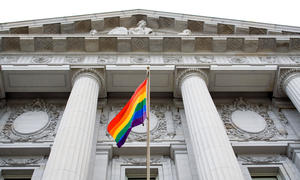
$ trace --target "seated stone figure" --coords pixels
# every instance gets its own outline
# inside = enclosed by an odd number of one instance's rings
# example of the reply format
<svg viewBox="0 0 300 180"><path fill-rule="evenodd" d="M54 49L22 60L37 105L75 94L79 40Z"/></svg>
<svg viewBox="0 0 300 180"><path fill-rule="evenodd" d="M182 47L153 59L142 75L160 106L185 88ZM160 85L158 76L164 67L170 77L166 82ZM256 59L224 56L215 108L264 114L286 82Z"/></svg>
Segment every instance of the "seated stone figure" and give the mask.
<svg viewBox="0 0 300 180"><path fill-rule="evenodd" d="M108 32L108 34L125 35L131 34L135 34L139 35L138 34L142 35L144 34L148 34L152 33L152 29L147 27L146 26L146 21L142 20L137 23L137 27L128 29L124 27L117 27Z"/></svg>
<svg viewBox="0 0 300 180"><path fill-rule="evenodd" d="M152 33L152 29L147 27L146 26L146 21L142 20L137 23L137 27L135 28L130 28L129 30L129 34L150 34Z"/></svg>
<svg viewBox="0 0 300 180"><path fill-rule="evenodd" d="M127 28L123 27L117 27L108 32L108 34L112 34L123 35L127 35L128 33L128 32Z"/></svg>

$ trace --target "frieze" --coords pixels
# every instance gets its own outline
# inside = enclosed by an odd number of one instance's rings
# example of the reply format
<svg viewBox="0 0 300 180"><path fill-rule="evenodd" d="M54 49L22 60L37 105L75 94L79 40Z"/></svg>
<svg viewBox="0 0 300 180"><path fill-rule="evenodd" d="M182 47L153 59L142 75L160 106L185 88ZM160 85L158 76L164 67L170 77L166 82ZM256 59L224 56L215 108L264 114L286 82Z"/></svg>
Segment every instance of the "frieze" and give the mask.
<svg viewBox="0 0 300 180"><path fill-rule="evenodd" d="M149 56L132 56L131 55L130 60L131 63L140 64L149 63L150 61L150 60Z"/></svg>
<svg viewBox="0 0 300 180"><path fill-rule="evenodd" d="M175 64L182 63L183 62L182 57L183 56L164 56L163 59L165 64Z"/></svg>
<svg viewBox="0 0 300 180"><path fill-rule="evenodd" d="M32 57L32 62L38 64L46 64L51 62L52 61L52 57L46 56L38 56L33 58Z"/></svg>
<svg viewBox="0 0 300 180"><path fill-rule="evenodd" d="M289 57L292 61L296 63L300 63L300 56L293 56Z"/></svg>
<svg viewBox="0 0 300 180"><path fill-rule="evenodd" d="M66 56L65 59L65 63L73 64L82 63L84 62L84 57L82 56Z"/></svg>
<svg viewBox="0 0 300 180"><path fill-rule="evenodd" d="M43 100L37 99L31 103L23 105L17 106L10 106L9 108L11 112L9 117L4 126L0 134L0 142L34 142L53 141L56 133L56 128L60 115L61 109L55 105L47 103ZM47 118L47 124L43 127L34 132L24 133L20 132L15 129L16 124L16 120L23 115L29 112L41 112L46 114Z"/></svg>
<svg viewBox="0 0 300 180"><path fill-rule="evenodd" d="M271 105L267 104L263 104L259 103L255 104L254 103L250 103L246 100L242 98L237 98L233 103L229 104L225 104L217 105L217 108L219 112L221 119L222 119L228 135L231 140L246 140L267 141L275 139L280 137L281 138L286 138L286 135L280 133L278 129L276 127L274 122L271 118L268 113L268 112L273 110L272 109ZM232 119L232 114L237 111L241 111L243 112L248 111L257 113L260 116L264 119L265 123L266 124L264 129L260 131L255 133L246 131L240 128L236 125L235 124Z"/></svg>
<svg viewBox="0 0 300 180"><path fill-rule="evenodd" d="M139 64L168 64L183 65L190 64L194 65L195 63L200 64L209 64L213 65L224 64L237 64L254 65L258 64L287 65L293 64L300 65L300 56L212 56L198 55L192 56L170 55L156 56L158 55L123 55L118 57L129 61L119 61L117 55L106 55L102 55L96 56L96 59L91 63L95 64L99 64L103 65L108 64L132 64L130 63ZM95 56L88 55L86 56L81 55L75 56L77 55L57 56L53 55L49 56L31 56L25 55L23 56L0 56L0 63L3 64L50 64L48 65L55 64L71 64L69 65L78 64L90 64L89 59L94 59ZM187 63L184 59L190 59ZM54 59L60 59L58 61Z"/></svg>
<svg viewBox="0 0 300 180"><path fill-rule="evenodd" d="M280 155L274 154L270 155L262 154L259 154L255 155L238 155L238 161L242 162L244 164L267 164L278 163L283 161L287 158L285 157Z"/></svg>
<svg viewBox="0 0 300 180"><path fill-rule="evenodd" d="M98 56L97 61L97 63L104 64L115 64L117 61L117 57L115 56Z"/></svg>
<svg viewBox="0 0 300 180"><path fill-rule="evenodd" d="M1 158L0 159L0 167L28 167L37 166L43 163L45 163L45 157L12 157L3 157Z"/></svg>
<svg viewBox="0 0 300 180"><path fill-rule="evenodd" d="M268 64L277 64L278 62L277 57L275 56L261 56L263 57L259 57L259 58L261 62L261 63Z"/></svg>
<svg viewBox="0 0 300 180"><path fill-rule="evenodd" d="M130 165L141 166L146 165L146 157L140 157L136 156L134 157L126 156L122 156L117 159L124 165ZM152 165L156 165L163 164L161 163L168 161L162 156L151 156L150 159L150 164Z"/></svg>
<svg viewBox="0 0 300 180"><path fill-rule="evenodd" d="M214 56L194 56L195 59L197 63L205 63L210 64L211 63L215 63L216 61L214 58Z"/></svg>

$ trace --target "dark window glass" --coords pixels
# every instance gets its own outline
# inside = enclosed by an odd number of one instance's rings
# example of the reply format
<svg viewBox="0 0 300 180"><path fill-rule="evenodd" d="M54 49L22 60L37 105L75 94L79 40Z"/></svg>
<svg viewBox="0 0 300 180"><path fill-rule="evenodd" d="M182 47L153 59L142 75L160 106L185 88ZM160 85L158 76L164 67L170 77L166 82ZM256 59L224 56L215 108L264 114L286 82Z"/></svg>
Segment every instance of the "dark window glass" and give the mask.
<svg viewBox="0 0 300 180"><path fill-rule="evenodd" d="M252 180L278 180L276 176L252 176Z"/></svg>

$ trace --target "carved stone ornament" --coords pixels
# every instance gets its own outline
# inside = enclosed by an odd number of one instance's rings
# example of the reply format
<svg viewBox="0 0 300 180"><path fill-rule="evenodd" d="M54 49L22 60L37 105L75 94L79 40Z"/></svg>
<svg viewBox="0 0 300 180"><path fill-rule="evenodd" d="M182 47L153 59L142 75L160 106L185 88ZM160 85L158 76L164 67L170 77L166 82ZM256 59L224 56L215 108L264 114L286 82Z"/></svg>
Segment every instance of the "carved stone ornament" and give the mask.
<svg viewBox="0 0 300 180"><path fill-rule="evenodd" d="M271 106L266 104L253 104L248 102L242 98L237 98L234 102L230 104L226 104L218 105L217 108L219 112L220 116L223 121L228 135L231 140L270 140L276 136L276 135L281 136L272 119L268 116L268 111L271 111ZM251 111L255 112L265 119L266 126L263 130L256 133L251 133L239 128L233 123L232 118L232 114L236 111Z"/></svg>
<svg viewBox="0 0 300 180"><path fill-rule="evenodd" d="M43 163L44 163L45 159L44 157L29 157L31 158L25 157L4 157L0 158L0 167L28 167L37 166Z"/></svg>
<svg viewBox="0 0 300 180"><path fill-rule="evenodd" d="M261 62L261 63L268 64L274 64L278 63L277 57L273 56L267 56L265 57L264 55L263 57L259 57L259 58Z"/></svg>
<svg viewBox="0 0 300 180"><path fill-rule="evenodd" d="M297 77L300 77L300 68L292 68L290 69L280 69L279 86L277 86L278 88L278 92L282 95L284 94L285 88L290 81Z"/></svg>
<svg viewBox="0 0 300 180"><path fill-rule="evenodd" d="M122 156L121 158L120 156L118 160L121 161L122 165L128 165L141 166L145 166L146 164L146 157L139 157L135 156L135 157L126 156ZM166 162L166 159L162 156L151 156L150 159L150 164L153 165L158 165L164 163L162 162Z"/></svg>
<svg viewBox="0 0 300 180"><path fill-rule="evenodd" d="M4 56L0 57L0 63L2 64L6 64L17 63L19 58L18 56Z"/></svg>
<svg viewBox="0 0 300 180"><path fill-rule="evenodd" d="M130 57L131 63L142 64L149 63L150 61L149 57L147 56L132 56Z"/></svg>
<svg viewBox="0 0 300 180"><path fill-rule="evenodd" d="M177 64L182 62L183 60L182 61L182 56L165 56L163 57L164 63L169 64Z"/></svg>
<svg viewBox="0 0 300 180"><path fill-rule="evenodd" d="M267 164L278 163L285 160L287 158L280 155L275 154L270 155L262 154L258 154L256 155L238 155L238 161L242 162L244 164Z"/></svg>
<svg viewBox="0 0 300 180"><path fill-rule="evenodd" d="M38 64L43 64L50 63L52 61L52 57L44 56L39 56L37 57L33 57L32 62Z"/></svg>
<svg viewBox="0 0 300 180"><path fill-rule="evenodd" d="M56 133L55 129L58 122L61 110L59 108L52 104L47 103L40 99L36 99L31 103L16 107L10 107L11 113L2 130L0 137L2 137L0 141L5 142L8 140L11 142L26 142L49 141L53 141ZM16 121L21 117L28 113L45 113L48 119L46 124L31 132L31 131L24 133L19 131L25 129L21 127L16 128ZM35 118L33 116L31 120ZM36 119L37 122L40 119ZM32 124L35 126L37 124ZM20 124L17 125L20 126Z"/></svg>
<svg viewBox="0 0 300 180"><path fill-rule="evenodd" d="M197 63L206 63L210 64L211 63L215 63L216 62L214 58L214 56L194 56L195 60L196 58Z"/></svg>
<svg viewBox="0 0 300 180"><path fill-rule="evenodd" d="M229 57L229 61L234 64L242 64L249 63L249 61L246 57L238 56L232 56L234 57Z"/></svg>
<svg viewBox="0 0 300 180"><path fill-rule="evenodd" d="M296 63L300 63L300 56L293 56L289 57L290 59Z"/></svg>
<svg viewBox="0 0 300 180"><path fill-rule="evenodd" d="M66 56L65 59L65 63L75 64L78 63L83 63L84 59L84 57L80 56Z"/></svg>
<svg viewBox="0 0 300 180"><path fill-rule="evenodd" d="M115 64L117 61L117 57L115 56L98 56L97 61L97 63L104 64Z"/></svg>

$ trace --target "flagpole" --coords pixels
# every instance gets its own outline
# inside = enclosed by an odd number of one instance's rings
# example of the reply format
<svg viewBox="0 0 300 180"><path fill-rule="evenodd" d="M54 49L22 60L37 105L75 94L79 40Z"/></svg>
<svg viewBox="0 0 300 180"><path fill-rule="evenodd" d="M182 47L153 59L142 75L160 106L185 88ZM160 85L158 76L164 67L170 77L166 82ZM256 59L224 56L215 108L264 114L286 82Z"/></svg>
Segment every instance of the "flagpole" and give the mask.
<svg viewBox="0 0 300 180"><path fill-rule="evenodd" d="M147 79L148 77L147 86L147 104L146 108L147 107L146 111L147 115L147 157L146 161L147 173L147 180L150 180L150 66L147 66Z"/></svg>

